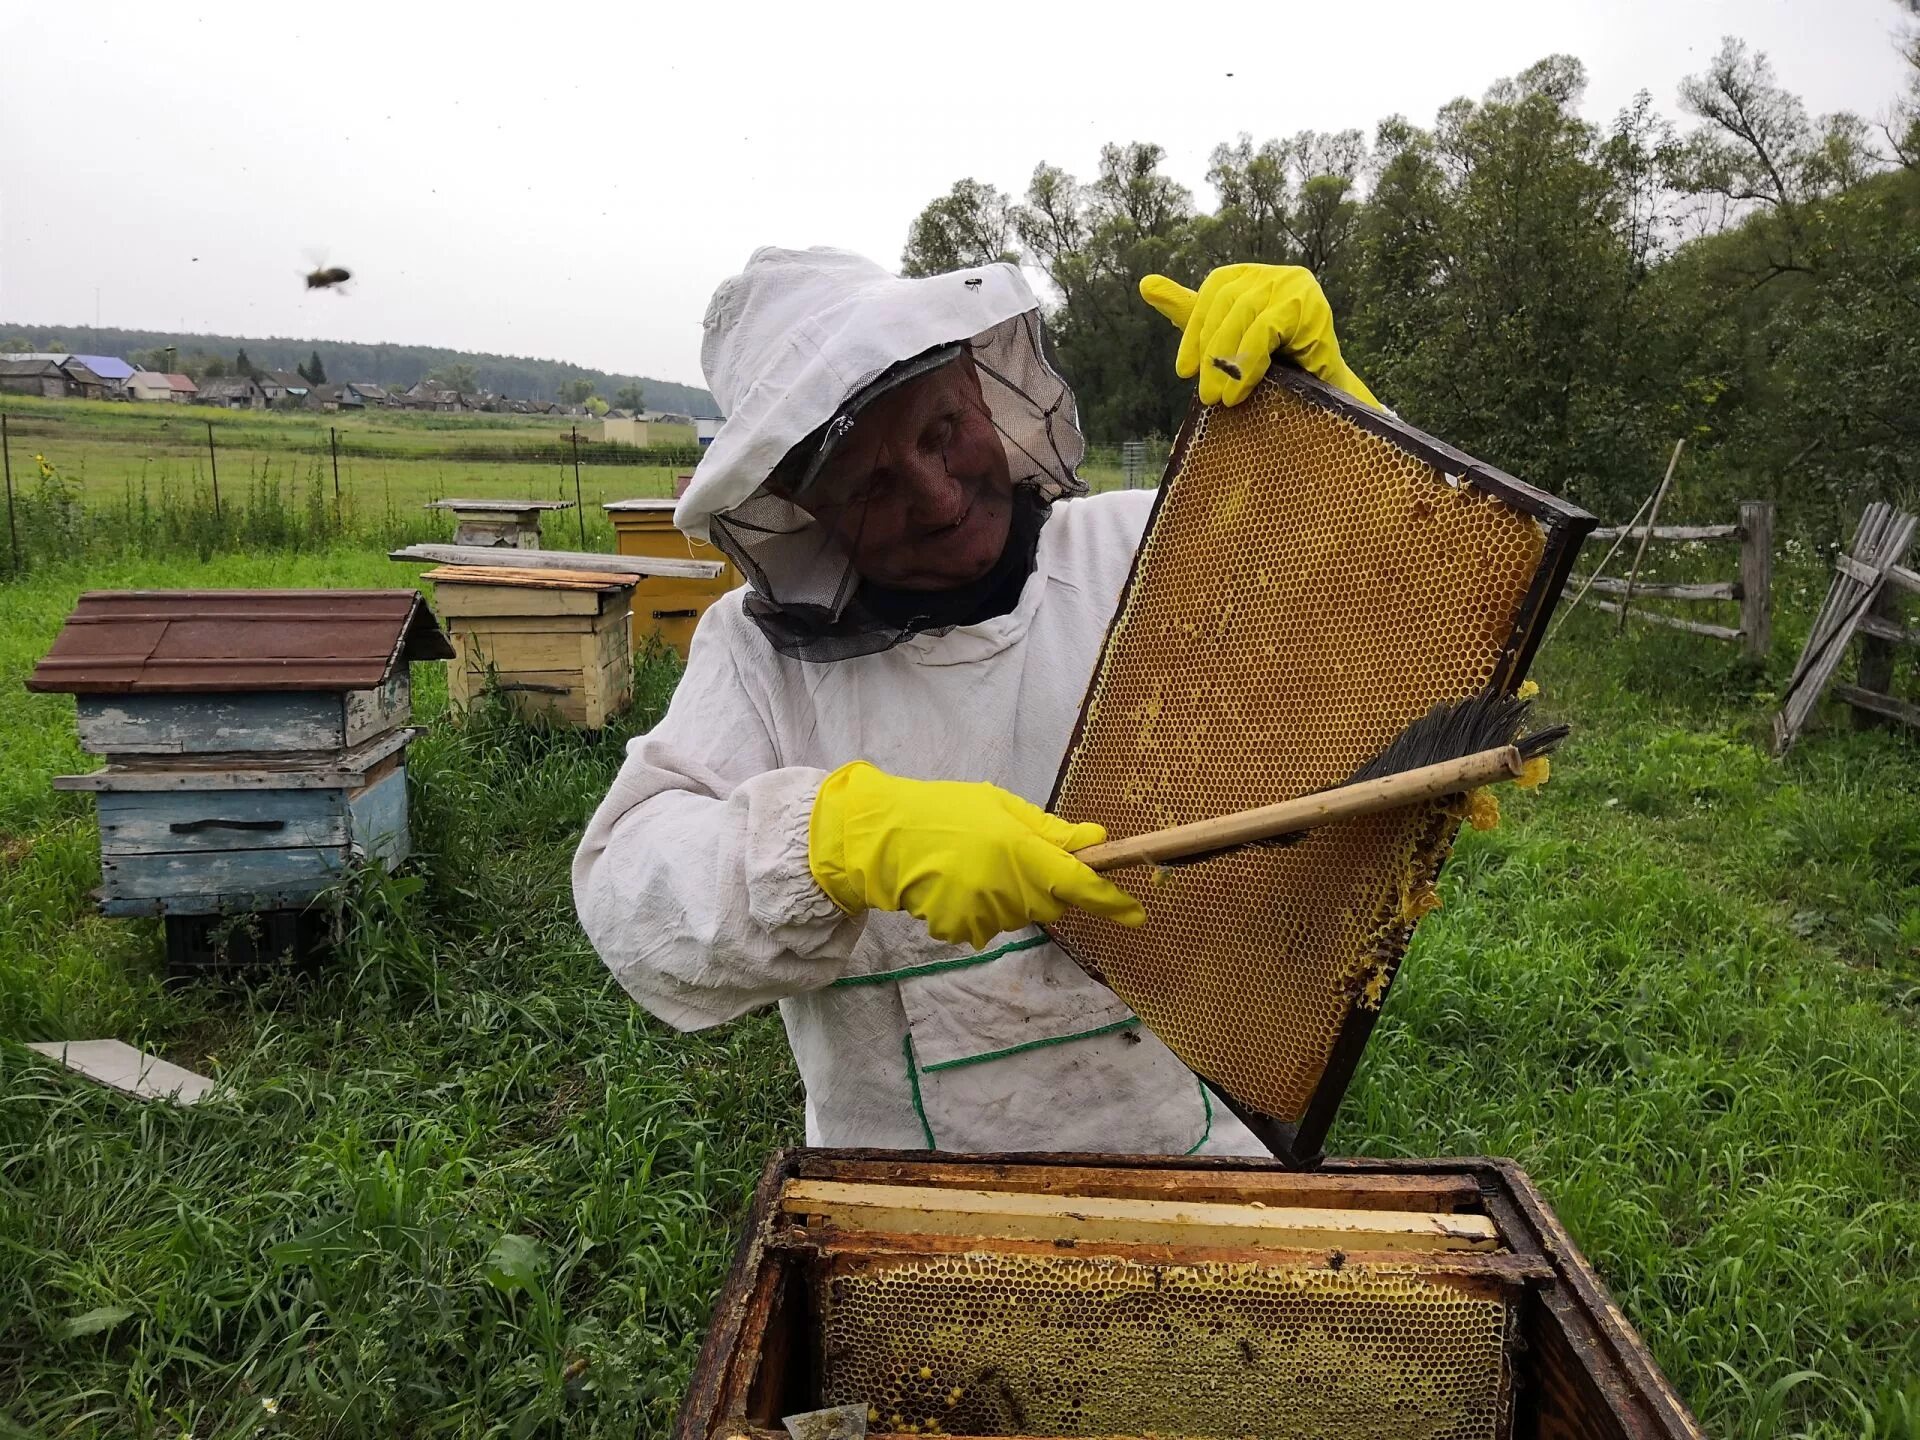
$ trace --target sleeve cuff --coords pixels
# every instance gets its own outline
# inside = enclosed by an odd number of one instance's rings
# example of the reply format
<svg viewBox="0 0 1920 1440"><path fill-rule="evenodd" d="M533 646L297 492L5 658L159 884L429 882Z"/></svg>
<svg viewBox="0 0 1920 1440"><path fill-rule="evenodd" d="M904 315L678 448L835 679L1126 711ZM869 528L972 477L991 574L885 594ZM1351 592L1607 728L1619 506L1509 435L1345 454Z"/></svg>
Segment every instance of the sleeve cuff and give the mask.
<svg viewBox="0 0 1920 1440"><path fill-rule="evenodd" d="M753 778L736 790L735 803L744 798L751 812L745 833L750 837L747 873L750 916L782 944L803 952L821 945L840 924L858 922L841 911L814 878L809 861L809 834L813 806L826 771L808 767L788 767Z"/></svg>

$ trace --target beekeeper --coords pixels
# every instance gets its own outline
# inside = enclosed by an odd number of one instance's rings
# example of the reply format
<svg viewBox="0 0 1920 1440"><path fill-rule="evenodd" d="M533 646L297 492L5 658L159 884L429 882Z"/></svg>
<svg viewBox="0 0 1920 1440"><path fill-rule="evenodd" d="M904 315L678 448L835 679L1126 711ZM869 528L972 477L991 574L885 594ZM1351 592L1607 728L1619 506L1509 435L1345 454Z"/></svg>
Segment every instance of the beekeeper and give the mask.
<svg viewBox="0 0 1920 1440"><path fill-rule="evenodd" d="M1045 357L1038 304L1015 266L999 264L909 281L847 251L766 249L715 291L704 320L703 371L726 420L674 514L681 531L720 546L748 579L705 612L668 714L630 749L573 862L575 897L585 930L626 991L671 1026L697 1030L777 1000L805 1088L808 1143L903 1148L1264 1154L1262 1147L1110 990L1086 975L1038 929L1071 905L1125 926L1143 923L1140 905L1070 854L1105 837L1097 824L1070 825L1043 811L1150 509L1149 491L1086 496L1074 397ZM1372 403L1340 358L1326 301L1310 275L1295 267L1241 265L1213 271L1197 294L1153 275L1141 294L1183 330L1176 366L1208 403L1244 399L1278 351Z"/></svg>

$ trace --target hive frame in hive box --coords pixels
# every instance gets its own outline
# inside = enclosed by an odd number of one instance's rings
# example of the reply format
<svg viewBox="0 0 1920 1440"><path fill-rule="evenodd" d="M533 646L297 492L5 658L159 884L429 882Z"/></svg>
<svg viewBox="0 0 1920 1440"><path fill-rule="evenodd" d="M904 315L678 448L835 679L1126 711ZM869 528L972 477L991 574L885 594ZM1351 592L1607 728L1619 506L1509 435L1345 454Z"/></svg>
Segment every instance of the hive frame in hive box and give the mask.
<svg viewBox="0 0 1920 1440"><path fill-rule="evenodd" d="M1523 678L1582 542L1595 523L1593 516L1297 371L1276 369L1244 405L1251 407L1272 387L1347 421L1443 475L1454 489L1493 498L1538 526L1542 553L1493 666L1492 687L1509 691ZM1234 1086L1181 1055L1222 1102L1245 1122L1275 1156L1297 1167L1317 1164L1325 1137L1361 1055L1405 946L1384 961L1383 980L1370 1006L1351 1000L1310 1096L1294 1117L1271 1114L1233 1092ZM1151 541L1209 410L1195 403L1174 444L1143 540L1110 626L1101 661L1090 683L1048 806L1070 818L1108 821L1107 815L1075 815L1062 805L1071 766L1089 727L1089 715L1106 676L1107 657L1122 635ZM1110 984L1096 956L1076 944L1071 930L1086 923L1071 913L1048 932L1088 972ZM1276 794L1248 803L1268 803L1292 797ZM1442 861L1451 836L1436 846ZM1112 838L1124 838L1130 831L1119 828Z"/></svg>
<svg viewBox="0 0 1920 1440"><path fill-rule="evenodd" d="M1702 1440L1697 1424L1528 1177L1510 1161L1476 1157L1435 1160L1332 1159L1312 1173L1253 1159L1079 1154L984 1154L795 1148L773 1154L759 1182L745 1228L675 1422L674 1440L785 1440L780 1418L816 1407L818 1320L808 1296L807 1269L872 1239L849 1232L811 1232L782 1214L782 1196L791 1181L843 1181L869 1185L936 1186L1074 1196L1103 1193L1149 1198L1340 1206L1361 1210L1399 1208L1482 1215L1496 1227L1505 1253L1489 1257L1520 1283L1508 1434L1524 1440ZM1319 1257L1333 1270L1365 1263L1356 1257ZM1171 1265L1188 1258L1176 1245L1157 1258Z"/></svg>

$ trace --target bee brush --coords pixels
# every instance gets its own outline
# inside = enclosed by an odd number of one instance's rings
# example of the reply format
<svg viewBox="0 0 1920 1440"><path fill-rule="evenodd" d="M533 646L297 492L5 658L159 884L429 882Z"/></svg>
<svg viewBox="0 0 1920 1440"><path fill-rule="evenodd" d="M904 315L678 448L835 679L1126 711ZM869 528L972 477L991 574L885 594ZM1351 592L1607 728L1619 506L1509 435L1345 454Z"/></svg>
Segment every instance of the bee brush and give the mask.
<svg viewBox="0 0 1920 1440"><path fill-rule="evenodd" d="M1520 736L1531 711L1531 702L1489 691L1464 701L1434 706L1338 786L1271 805L1098 844L1075 852L1080 861L1101 872L1133 865L1192 862L1258 843L1288 843L1318 826L1384 812L1522 776L1527 762L1552 750L1569 732L1563 724Z"/></svg>

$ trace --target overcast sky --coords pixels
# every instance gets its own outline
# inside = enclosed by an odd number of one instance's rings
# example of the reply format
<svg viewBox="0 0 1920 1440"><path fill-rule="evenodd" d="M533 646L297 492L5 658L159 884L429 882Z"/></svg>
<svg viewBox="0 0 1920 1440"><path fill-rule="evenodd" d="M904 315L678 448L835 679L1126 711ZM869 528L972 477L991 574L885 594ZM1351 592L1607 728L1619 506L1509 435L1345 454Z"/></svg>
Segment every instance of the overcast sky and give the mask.
<svg viewBox="0 0 1920 1440"><path fill-rule="evenodd" d="M895 3L883 5L375 5L5 4L0 19L0 321L117 326L417 343L548 357L697 384L699 323L711 288L761 243L845 245L895 265L910 217L963 174L1018 192L1040 159L1087 176L1104 141L1155 140L1204 204L1207 152L1244 129L1257 138L1372 124L1393 111L1428 124L1439 106L1556 51L1579 55L1591 75L1585 111L1604 121L1642 87L1673 114L1678 79L1702 68L1728 32L1761 47L1812 109L1881 113L1904 82L1892 41L1902 13L1890 0L1347 0L1347 4ZM351 294L305 293L300 274L319 261L355 270Z"/></svg>

